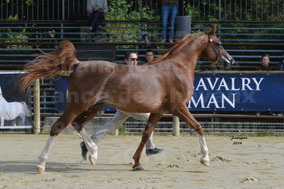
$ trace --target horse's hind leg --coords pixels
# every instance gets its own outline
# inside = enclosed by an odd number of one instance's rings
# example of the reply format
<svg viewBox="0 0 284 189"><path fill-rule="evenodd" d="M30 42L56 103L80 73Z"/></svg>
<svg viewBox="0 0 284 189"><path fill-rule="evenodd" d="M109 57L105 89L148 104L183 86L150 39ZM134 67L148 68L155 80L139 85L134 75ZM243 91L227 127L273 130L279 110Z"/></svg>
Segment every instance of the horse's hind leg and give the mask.
<svg viewBox="0 0 284 189"><path fill-rule="evenodd" d="M97 146L92 140L87 133L84 128L84 126L85 124L96 116L98 112L100 112L104 106L104 104L97 104L93 106L86 111L82 113L78 116L75 119L72 123L72 124L77 131L79 132L83 139L85 143L89 153L91 154L89 157L89 159L91 163L94 167L95 163L96 165L98 147Z"/></svg>
<svg viewBox="0 0 284 189"><path fill-rule="evenodd" d="M79 114L72 111L68 111L68 107L67 109L63 114L52 126L50 135L42 152L40 156L38 157L40 161L40 163L41 164L37 165L38 171L39 173L43 173L45 170L45 165L48 158L48 155L50 151L52 151L54 143L58 136L63 130L64 128L68 126L68 124Z"/></svg>
<svg viewBox="0 0 284 189"><path fill-rule="evenodd" d="M186 106L182 106L184 107L180 107L176 112L172 113L177 116L182 120L186 122L190 126L195 129L195 130L198 134L201 149L201 153L203 157L201 159L201 163L206 166L209 166L209 156L208 149L204 136L204 132L202 127L191 114Z"/></svg>
<svg viewBox="0 0 284 189"><path fill-rule="evenodd" d="M140 160L142 151L145 145L154 129L156 125L163 115L164 114L154 114L152 113L149 118L144 131L142 135L142 139L133 157L135 164L133 166L133 170L136 171L143 170L142 166L141 168Z"/></svg>

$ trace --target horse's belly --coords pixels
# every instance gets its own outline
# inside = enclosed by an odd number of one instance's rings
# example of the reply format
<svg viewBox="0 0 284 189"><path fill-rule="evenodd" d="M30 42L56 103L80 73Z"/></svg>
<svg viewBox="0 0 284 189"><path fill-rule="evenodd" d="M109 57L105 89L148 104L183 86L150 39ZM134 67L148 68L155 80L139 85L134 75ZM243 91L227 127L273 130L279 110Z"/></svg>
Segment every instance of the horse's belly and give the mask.
<svg viewBox="0 0 284 189"><path fill-rule="evenodd" d="M20 106L15 102L16 103L8 103L4 106L3 107L2 111L1 112L1 116L6 120L13 120L17 118L21 112L21 110L22 110Z"/></svg>
<svg viewBox="0 0 284 189"><path fill-rule="evenodd" d="M139 101L110 101L106 100L105 103L120 110L128 112L145 113L157 113L162 111L162 103L158 101L142 101L143 100Z"/></svg>

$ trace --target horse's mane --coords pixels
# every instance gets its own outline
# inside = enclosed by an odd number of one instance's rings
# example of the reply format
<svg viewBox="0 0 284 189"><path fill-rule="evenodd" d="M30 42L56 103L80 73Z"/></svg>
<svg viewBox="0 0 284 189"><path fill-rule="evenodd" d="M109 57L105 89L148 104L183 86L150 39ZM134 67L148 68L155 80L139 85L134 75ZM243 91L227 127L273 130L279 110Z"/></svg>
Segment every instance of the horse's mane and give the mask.
<svg viewBox="0 0 284 189"><path fill-rule="evenodd" d="M184 37L173 45L169 50L168 52L161 56L146 64L155 64L159 62L163 61L170 58L176 54L176 52L180 51L186 47L184 46L189 46L190 42L191 44L196 38L205 33L199 33L195 34L189 34Z"/></svg>

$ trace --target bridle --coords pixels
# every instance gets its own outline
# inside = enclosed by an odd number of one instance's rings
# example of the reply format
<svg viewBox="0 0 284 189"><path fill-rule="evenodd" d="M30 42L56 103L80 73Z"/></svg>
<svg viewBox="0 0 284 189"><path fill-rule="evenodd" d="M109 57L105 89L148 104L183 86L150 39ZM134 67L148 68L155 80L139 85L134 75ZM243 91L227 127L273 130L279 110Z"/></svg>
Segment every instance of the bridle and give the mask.
<svg viewBox="0 0 284 189"><path fill-rule="evenodd" d="M227 58L222 55L221 51L222 43L221 41L217 42L214 42L213 39L212 39L210 34L208 34L208 46L211 42L213 46L213 48L214 50L217 55L217 59L216 60L213 64L215 64L221 61L221 60L225 60L227 63L231 63Z"/></svg>

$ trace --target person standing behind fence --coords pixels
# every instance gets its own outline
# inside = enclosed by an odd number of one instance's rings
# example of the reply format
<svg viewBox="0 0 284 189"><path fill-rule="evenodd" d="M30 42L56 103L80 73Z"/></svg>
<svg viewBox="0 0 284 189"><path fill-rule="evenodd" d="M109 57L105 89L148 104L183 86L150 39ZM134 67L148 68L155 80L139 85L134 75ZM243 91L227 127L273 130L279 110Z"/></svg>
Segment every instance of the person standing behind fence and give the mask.
<svg viewBox="0 0 284 189"><path fill-rule="evenodd" d="M98 31L99 27L99 26L104 20L104 15L108 10L107 0L87 0L87 11L89 15L90 19L90 31L95 33L94 34L96 37L96 32Z"/></svg>
<svg viewBox="0 0 284 189"><path fill-rule="evenodd" d="M103 127L99 128L98 129L91 137L92 141L97 144L110 130L117 129L127 120L127 118L131 117L138 120L142 121L146 121L149 119L150 113L131 113L118 110L117 110L114 116L111 121L106 123ZM148 141L146 144L146 155L149 156L158 154L163 152L166 150L162 149L156 148L152 140L153 135L153 131ZM132 52L133 53L126 53L124 58L125 60L126 65L131 66L136 66L138 62L138 57L136 53ZM80 144L82 152L81 154L83 159L86 160L87 158L87 153L88 151L84 142L83 140Z"/></svg>
<svg viewBox="0 0 284 189"><path fill-rule="evenodd" d="M162 43L167 41L167 28L168 20L170 25L169 34L169 42L172 43L173 41L174 34L175 20L176 17L178 12L178 0L162 0L162 32L163 38L161 42L163 42Z"/></svg>

